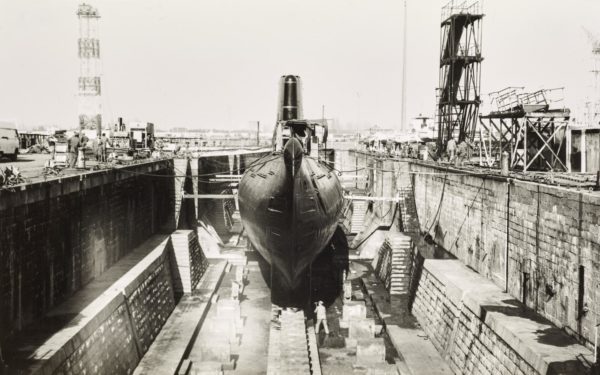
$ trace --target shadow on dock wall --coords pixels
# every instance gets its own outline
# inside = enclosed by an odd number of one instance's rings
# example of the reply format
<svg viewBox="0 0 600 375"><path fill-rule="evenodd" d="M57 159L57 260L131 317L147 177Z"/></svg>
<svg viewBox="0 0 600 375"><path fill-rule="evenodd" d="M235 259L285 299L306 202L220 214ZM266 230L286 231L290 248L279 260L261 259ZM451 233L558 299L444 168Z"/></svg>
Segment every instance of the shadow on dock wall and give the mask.
<svg viewBox="0 0 600 375"><path fill-rule="evenodd" d="M193 229L197 227L197 222L195 200L196 199L182 198L181 203L179 214L179 218L178 222L177 229ZM195 194L193 181L192 170L191 166L189 161L187 161L185 171L185 176L182 188L182 194Z"/></svg>
<svg viewBox="0 0 600 375"><path fill-rule="evenodd" d="M422 230L427 232L441 246L449 251L466 265L490 280L529 307L565 330L588 347L593 348L595 318L600 310L595 276L600 270L597 261L600 251L598 212L600 208L600 199L597 194L554 186L472 173L467 170L453 170L427 163L413 162L411 166L415 181L415 200Z"/></svg>
<svg viewBox="0 0 600 375"><path fill-rule="evenodd" d="M41 317L51 308L69 297L112 265L153 234L163 230L172 231L174 220L174 182L172 178L159 177L155 175L173 175L173 160L162 160L123 168L28 185L26 189L12 193L5 191L0 192L0 340L19 331L23 327Z"/></svg>

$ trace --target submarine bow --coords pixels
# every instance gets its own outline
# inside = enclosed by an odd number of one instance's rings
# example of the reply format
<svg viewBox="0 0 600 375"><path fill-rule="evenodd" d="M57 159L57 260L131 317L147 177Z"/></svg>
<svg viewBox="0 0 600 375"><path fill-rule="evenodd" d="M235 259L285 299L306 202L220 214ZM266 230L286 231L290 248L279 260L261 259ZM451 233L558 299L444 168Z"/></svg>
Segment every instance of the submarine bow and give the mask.
<svg viewBox="0 0 600 375"><path fill-rule="evenodd" d="M343 204L343 192L337 175L326 165L315 158L305 155L303 145L297 132L290 127L290 135L281 149L259 160L245 172L240 182L238 194L241 219L247 236L252 245L282 277L278 278L279 287L290 290L300 286L309 266L330 241L337 227ZM280 104L290 108L298 106L299 93L290 94L291 83L297 89L299 76L292 80L282 76L280 91L288 98L280 99ZM292 115L287 111L287 118L299 114L294 110ZM280 123L285 127L289 118ZM290 82L290 87L285 87L286 82ZM280 113L286 112L280 107Z"/></svg>

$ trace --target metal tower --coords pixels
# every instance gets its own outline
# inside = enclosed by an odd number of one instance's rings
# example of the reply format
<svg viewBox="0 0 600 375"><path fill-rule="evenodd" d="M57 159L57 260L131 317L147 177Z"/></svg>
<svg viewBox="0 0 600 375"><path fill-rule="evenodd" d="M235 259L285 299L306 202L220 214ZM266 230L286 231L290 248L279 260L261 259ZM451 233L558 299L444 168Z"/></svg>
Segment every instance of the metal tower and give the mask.
<svg viewBox="0 0 600 375"><path fill-rule="evenodd" d="M88 129L95 130L100 134L102 125L101 108L100 49L98 27L100 16L97 9L87 4L83 3L79 5L77 13L79 20L78 54L80 63L78 102L79 124L80 130Z"/></svg>
<svg viewBox="0 0 600 375"><path fill-rule="evenodd" d="M438 121L438 157L445 151L448 140L453 138L458 142L465 140L471 141L474 137L480 102L480 64L483 59L481 55L481 21L484 16L481 12L479 2L467 1L457 3L453 0L442 8L442 15L440 41L440 63L439 84L437 101Z"/></svg>

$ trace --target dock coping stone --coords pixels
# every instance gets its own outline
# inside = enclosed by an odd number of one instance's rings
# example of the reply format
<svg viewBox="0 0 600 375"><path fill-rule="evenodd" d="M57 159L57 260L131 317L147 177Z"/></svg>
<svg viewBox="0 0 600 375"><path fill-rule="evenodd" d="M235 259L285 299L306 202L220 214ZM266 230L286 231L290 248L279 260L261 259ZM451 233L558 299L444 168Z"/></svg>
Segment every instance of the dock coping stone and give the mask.
<svg viewBox="0 0 600 375"><path fill-rule="evenodd" d="M553 363L572 361L578 361L578 357L584 357L592 364L592 353L550 322L532 311L524 308L522 303L503 291L490 281L466 267L459 260L445 260L425 259L424 268L443 285L445 294L456 307L462 305L471 311L499 337L530 365L541 373L546 373ZM560 346L548 342L560 342Z"/></svg>
<svg viewBox="0 0 600 375"><path fill-rule="evenodd" d="M177 305L155 340L141 360L133 374L176 373L187 357L207 315L216 291L221 283L225 272L226 260L217 262L211 262L207 270L201 279L199 284L191 295L184 295Z"/></svg>
<svg viewBox="0 0 600 375"><path fill-rule="evenodd" d="M114 168L92 171L84 171L76 174L51 178L41 181L36 181L15 186L13 191L0 190L0 210L4 210L12 207L16 207L59 196L82 191L112 182L124 180L138 175L141 173L154 173L161 170L168 170L172 171L173 165L173 159L167 158L162 158L136 163L115 166Z"/></svg>

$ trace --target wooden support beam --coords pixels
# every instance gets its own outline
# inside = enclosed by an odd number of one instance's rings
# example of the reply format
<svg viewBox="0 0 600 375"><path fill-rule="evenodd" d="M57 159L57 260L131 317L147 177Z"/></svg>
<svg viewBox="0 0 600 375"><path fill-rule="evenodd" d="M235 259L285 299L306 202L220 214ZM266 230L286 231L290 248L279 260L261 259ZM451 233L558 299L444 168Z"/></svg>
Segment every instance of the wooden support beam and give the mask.
<svg viewBox="0 0 600 375"><path fill-rule="evenodd" d="M237 196L237 194L185 194L181 197L184 199L235 199Z"/></svg>
<svg viewBox="0 0 600 375"><path fill-rule="evenodd" d="M401 200L401 198L399 197L379 197L365 196L349 195L344 197L344 198L349 200L364 201L382 201L397 202Z"/></svg>

